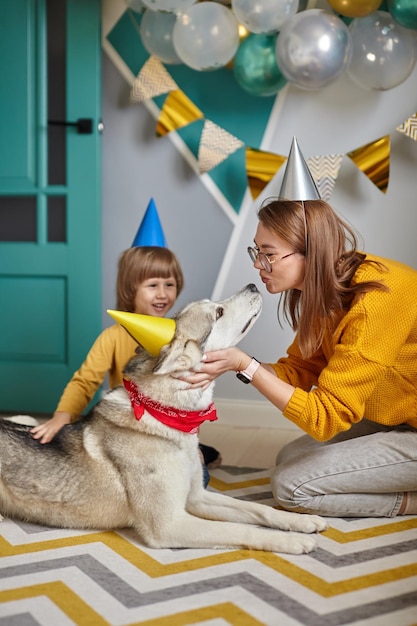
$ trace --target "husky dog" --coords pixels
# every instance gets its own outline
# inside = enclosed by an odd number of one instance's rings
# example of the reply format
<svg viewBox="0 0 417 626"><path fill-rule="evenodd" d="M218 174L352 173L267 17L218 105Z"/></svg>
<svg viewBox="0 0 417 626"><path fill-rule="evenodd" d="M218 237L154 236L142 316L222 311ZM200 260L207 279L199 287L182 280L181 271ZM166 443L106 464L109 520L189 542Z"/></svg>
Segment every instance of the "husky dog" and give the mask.
<svg viewBox="0 0 417 626"><path fill-rule="evenodd" d="M213 383L206 389L193 389L180 378L200 366L203 352L235 346L250 329L261 312L262 298L255 285L250 284L222 302L204 300L191 303L177 314L175 335L170 343L163 347L159 356L152 356L140 347L125 368L125 385L108 392L87 417L63 428L50 443L42 445L30 435L30 427L6 420L0 420L0 514L29 522L55 527L98 529L134 528L145 545L156 548L213 548L228 547L254 549L294 554L307 553L315 548L316 542L310 534L326 529L326 522L320 517L277 510L269 506L240 500L204 489L201 463L198 448L198 427L204 419L216 419L212 401Z"/></svg>

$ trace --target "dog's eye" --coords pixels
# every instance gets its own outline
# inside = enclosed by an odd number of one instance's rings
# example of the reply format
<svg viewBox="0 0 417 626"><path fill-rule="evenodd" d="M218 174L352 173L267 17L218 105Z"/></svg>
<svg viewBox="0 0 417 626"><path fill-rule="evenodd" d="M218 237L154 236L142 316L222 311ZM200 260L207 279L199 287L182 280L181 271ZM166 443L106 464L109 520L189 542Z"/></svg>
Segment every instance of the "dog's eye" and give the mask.
<svg viewBox="0 0 417 626"><path fill-rule="evenodd" d="M224 310L222 307L218 307L216 310L216 321L223 316Z"/></svg>

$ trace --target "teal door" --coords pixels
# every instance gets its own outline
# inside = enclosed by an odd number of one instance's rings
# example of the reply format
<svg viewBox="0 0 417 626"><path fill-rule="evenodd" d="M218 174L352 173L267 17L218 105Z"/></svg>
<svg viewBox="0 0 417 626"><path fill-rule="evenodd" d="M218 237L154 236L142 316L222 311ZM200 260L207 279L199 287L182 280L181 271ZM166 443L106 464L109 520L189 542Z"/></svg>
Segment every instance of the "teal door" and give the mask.
<svg viewBox="0 0 417 626"><path fill-rule="evenodd" d="M0 395L0 412L52 412L66 383L80 364L101 327L101 280L100 125L101 81L100 0L1 0L0 15Z"/></svg>

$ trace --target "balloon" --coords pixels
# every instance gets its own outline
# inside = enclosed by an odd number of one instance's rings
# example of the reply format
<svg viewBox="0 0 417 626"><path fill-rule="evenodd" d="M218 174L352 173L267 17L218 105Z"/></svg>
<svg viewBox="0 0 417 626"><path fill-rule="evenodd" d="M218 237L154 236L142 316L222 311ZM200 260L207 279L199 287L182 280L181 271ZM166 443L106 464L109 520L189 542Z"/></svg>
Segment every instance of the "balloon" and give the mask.
<svg viewBox="0 0 417 626"><path fill-rule="evenodd" d="M163 11L175 13L179 13L183 10L187 9L198 0L142 0L144 5L151 10L156 11Z"/></svg>
<svg viewBox="0 0 417 626"><path fill-rule="evenodd" d="M285 21L297 12L299 4L299 0L232 0L231 3L233 11L239 21L250 31L254 33L272 33L278 31Z"/></svg>
<svg viewBox="0 0 417 626"><path fill-rule="evenodd" d="M279 69L289 82L306 89L317 89L326 85L339 76L349 64L352 54L352 42L350 33L348 28L341 19L329 12L319 9L311 9L297 14L285 22L277 38L276 51L276 56Z"/></svg>
<svg viewBox="0 0 417 626"><path fill-rule="evenodd" d="M233 69L235 78L239 85L246 91L252 95L259 96L269 96L274 95L288 82L281 73L277 65L275 51L276 35L256 34L251 34L241 43L234 59Z"/></svg>
<svg viewBox="0 0 417 626"><path fill-rule="evenodd" d="M353 43L353 57L347 74L358 85L366 89L379 91L388 90L401 84L411 73L416 63L417 57L417 40L414 32L399 26L388 12L377 11L369 16L353 20L349 27Z"/></svg>
<svg viewBox="0 0 417 626"><path fill-rule="evenodd" d="M173 13L158 11L154 11L146 9L143 14L140 24L140 33L143 45L150 54L156 56L163 62L167 64L178 64L182 62L175 50L172 39L172 33L176 20L176 15Z"/></svg>
<svg viewBox="0 0 417 626"><path fill-rule="evenodd" d="M417 4L416 0L387 0L387 4L388 10L397 23L406 28L417 29Z"/></svg>
<svg viewBox="0 0 417 626"><path fill-rule="evenodd" d="M230 9L216 2L204 1L194 5L184 12L178 15L173 31L173 41L176 52L185 65L197 70L214 70L225 65L234 57L239 45L239 31L237 18Z"/></svg>
<svg viewBox="0 0 417 626"><path fill-rule="evenodd" d="M382 0L328 0L328 4L338 13L344 16L354 18L366 16L377 10L380 6Z"/></svg>

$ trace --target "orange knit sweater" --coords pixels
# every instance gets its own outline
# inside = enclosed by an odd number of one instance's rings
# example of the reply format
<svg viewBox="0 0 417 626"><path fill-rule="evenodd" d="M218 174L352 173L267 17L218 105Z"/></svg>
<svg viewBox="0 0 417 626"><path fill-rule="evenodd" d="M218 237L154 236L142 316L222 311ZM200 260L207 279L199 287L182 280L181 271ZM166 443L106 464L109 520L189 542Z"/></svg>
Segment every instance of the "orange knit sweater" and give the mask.
<svg viewBox="0 0 417 626"><path fill-rule="evenodd" d="M417 429L417 271L401 263L367 254L367 259L382 262L388 272L374 264L359 267L352 281L380 280L389 288L388 292L376 290L354 300L350 309L341 320L335 332L327 334L319 352L309 359L302 359L297 343L297 336L288 350L288 356L271 365L278 376L296 388L284 412L285 416L317 440L325 441L364 418L386 425L397 425L406 423Z"/></svg>

